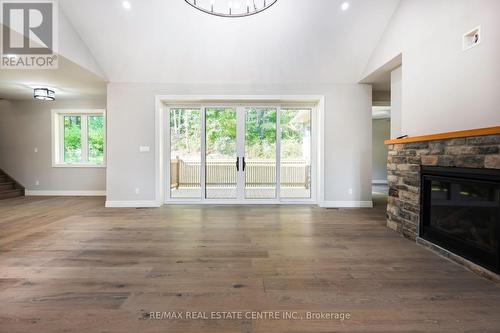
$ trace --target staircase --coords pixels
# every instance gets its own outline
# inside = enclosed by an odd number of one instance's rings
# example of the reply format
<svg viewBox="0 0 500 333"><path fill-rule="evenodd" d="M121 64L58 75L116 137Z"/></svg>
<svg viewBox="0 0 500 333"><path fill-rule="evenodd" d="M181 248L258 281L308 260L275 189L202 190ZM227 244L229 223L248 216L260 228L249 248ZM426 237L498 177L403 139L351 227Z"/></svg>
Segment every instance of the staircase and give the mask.
<svg viewBox="0 0 500 333"><path fill-rule="evenodd" d="M17 182L0 169L0 200L9 198L20 197L25 195L25 189Z"/></svg>

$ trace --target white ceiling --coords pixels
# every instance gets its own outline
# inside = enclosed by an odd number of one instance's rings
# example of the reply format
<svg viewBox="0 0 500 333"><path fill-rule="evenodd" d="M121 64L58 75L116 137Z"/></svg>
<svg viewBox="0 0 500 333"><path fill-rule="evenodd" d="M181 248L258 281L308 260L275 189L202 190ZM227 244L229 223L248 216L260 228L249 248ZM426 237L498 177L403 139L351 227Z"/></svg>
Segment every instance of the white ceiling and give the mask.
<svg viewBox="0 0 500 333"><path fill-rule="evenodd" d="M16 100L33 98L33 88L38 87L49 87L55 90L57 99L86 98L92 99L97 98L105 98L106 94L106 81L100 77L84 69L78 65L60 56L58 70L0 70L0 98Z"/></svg>
<svg viewBox="0 0 500 333"><path fill-rule="evenodd" d="M370 83L372 84L374 92L375 91L390 91L391 89L391 73L392 72L388 71L386 72L382 72L378 73L372 77L372 81Z"/></svg>
<svg viewBox="0 0 500 333"><path fill-rule="evenodd" d="M340 9L343 0L280 0L268 10L260 14L245 18L219 18L199 12L181 0L130 0L131 10L123 9L122 0L60 0L61 5L66 15L89 48L110 82L220 83L351 83L359 81L371 53L375 47L400 0L349 0L350 8L346 12Z"/></svg>
<svg viewBox="0 0 500 333"><path fill-rule="evenodd" d="M359 82L363 83L367 83L372 84L374 91L391 91L391 72L398 67L402 65L402 54L399 54L384 65L376 70L365 77Z"/></svg>

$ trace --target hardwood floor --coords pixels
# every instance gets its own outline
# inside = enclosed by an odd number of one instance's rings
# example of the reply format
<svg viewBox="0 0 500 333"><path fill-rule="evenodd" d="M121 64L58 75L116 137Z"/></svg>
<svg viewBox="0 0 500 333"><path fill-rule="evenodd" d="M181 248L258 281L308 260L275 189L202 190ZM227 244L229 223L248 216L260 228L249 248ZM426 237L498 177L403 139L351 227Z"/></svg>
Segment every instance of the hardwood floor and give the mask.
<svg viewBox="0 0 500 333"><path fill-rule="evenodd" d="M286 333L359 332L500 332L500 287L399 236L385 227L385 207L380 199L374 209L329 210L312 207L271 206L225 207L174 206L157 209L104 209L104 198L32 198L8 199L0 202L0 332L10 333L23 332L209 332L282 332ZM350 314L350 320L252 320L248 318L229 320L178 319L162 320L151 319L149 312L197 311L209 314L213 311L240 311L251 317L250 311L275 311L282 315L296 311L298 316L305 316L307 312L341 312Z"/></svg>

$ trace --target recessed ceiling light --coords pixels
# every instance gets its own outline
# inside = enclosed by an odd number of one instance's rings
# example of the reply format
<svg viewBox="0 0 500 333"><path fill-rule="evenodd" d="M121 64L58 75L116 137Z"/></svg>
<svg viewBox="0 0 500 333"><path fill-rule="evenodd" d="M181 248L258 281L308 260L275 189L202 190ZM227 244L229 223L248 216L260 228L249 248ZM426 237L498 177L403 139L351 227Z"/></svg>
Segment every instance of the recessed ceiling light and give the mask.
<svg viewBox="0 0 500 333"><path fill-rule="evenodd" d="M124 8L128 10L131 9L131 3L128 1L123 1L122 4Z"/></svg>
<svg viewBox="0 0 500 333"><path fill-rule="evenodd" d="M343 2L341 6L341 9L344 11L348 10L350 6L351 5L347 2Z"/></svg>

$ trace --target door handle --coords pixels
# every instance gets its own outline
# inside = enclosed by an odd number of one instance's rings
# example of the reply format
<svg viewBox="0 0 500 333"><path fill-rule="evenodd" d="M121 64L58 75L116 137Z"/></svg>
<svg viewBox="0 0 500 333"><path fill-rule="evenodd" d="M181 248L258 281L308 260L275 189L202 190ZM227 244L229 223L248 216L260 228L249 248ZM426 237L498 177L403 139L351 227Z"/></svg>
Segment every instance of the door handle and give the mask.
<svg viewBox="0 0 500 333"><path fill-rule="evenodd" d="M239 171L239 157L237 157L236 165L236 169L238 173Z"/></svg>
<svg viewBox="0 0 500 333"><path fill-rule="evenodd" d="M245 157L242 158L243 166L243 173L245 171L246 167Z"/></svg>

